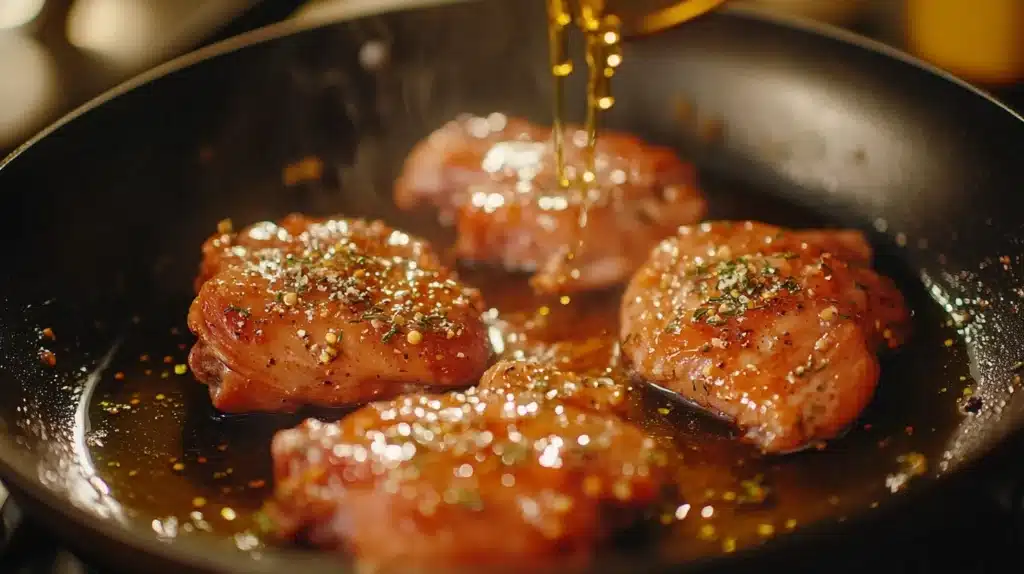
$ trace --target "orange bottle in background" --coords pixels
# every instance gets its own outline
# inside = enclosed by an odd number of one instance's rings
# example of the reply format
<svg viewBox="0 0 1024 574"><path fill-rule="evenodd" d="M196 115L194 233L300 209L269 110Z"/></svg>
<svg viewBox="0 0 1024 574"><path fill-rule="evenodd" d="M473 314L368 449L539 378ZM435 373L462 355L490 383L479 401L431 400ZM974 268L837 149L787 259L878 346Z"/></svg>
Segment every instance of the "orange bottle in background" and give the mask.
<svg viewBox="0 0 1024 574"><path fill-rule="evenodd" d="M968 81L992 87L1008 86L1024 81L1024 0L906 0L905 11L907 50L913 54Z"/></svg>

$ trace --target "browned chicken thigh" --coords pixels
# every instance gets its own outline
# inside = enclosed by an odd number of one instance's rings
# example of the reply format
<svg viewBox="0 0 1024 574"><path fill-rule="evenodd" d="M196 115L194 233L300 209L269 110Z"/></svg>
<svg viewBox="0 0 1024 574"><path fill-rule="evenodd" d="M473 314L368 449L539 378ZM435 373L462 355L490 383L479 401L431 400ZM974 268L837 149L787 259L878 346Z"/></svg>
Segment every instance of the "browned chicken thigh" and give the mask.
<svg viewBox="0 0 1024 574"><path fill-rule="evenodd" d="M483 306L479 292L462 284L454 274L443 267L427 242L378 222L353 219L314 220L293 214L279 224L263 222L238 232L220 233L205 243L198 294L190 308L187 325L198 338L188 360L197 378L209 386L214 406L224 412L292 411L303 405L342 406L391 397L417 388L467 386L476 382L487 367L491 352L480 316Z"/></svg>
<svg viewBox="0 0 1024 574"><path fill-rule="evenodd" d="M853 421L870 400L879 376L878 350L900 345L907 332L910 320L901 295L892 283L869 268L871 249L859 233L847 231L793 231L755 222L713 222L681 228L678 234L662 242L630 282L621 305L622 355L637 375L715 413L733 420L746 434L746 438L768 452L784 453L837 435Z"/></svg>
<svg viewBox="0 0 1024 574"><path fill-rule="evenodd" d="M478 386L478 390L514 397L521 402L557 402L587 410L623 415L627 409L627 386L607 376L583 374L576 372L562 370L553 362L537 360L502 361L487 371Z"/></svg>
<svg viewBox="0 0 1024 574"><path fill-rule="evenodd" d="M680 161L670 149L647 144L628 134L603 131L595 151L596 181L585 189L577 186L564 190L558 185L551 129L499 114L486 117L461 116L434 132L411 152L395 188L395 203L407 210L425 202L439 209L442 221L455 225L457 235L455 251L462 260L499 264L508 269L535 272L531 283L538 292L557 293L596 289L625 282L657 242L674 232L678 225L699 222L707 207L696 187L694 169ZM571 127L566 130L565 159L570 175L583 168L585 132Z"/></svg>
<svg viewBox="0 0 1024 574"><path fill-rule="evenodd" d="M501 361L488 371L480 388L440 395L416 394L370 405L333 424L310 420L297 428L280 432L272 442L277 490L268 510L283 536L301 538L320 548L344 549L377 566L414 565L428 569L515 563L519 569L546 559L585 556L612 533L637 521L667 491L671 477L667 455L640 429L614 415L625 388L608 380L596 382L535 365Z"/></svg>

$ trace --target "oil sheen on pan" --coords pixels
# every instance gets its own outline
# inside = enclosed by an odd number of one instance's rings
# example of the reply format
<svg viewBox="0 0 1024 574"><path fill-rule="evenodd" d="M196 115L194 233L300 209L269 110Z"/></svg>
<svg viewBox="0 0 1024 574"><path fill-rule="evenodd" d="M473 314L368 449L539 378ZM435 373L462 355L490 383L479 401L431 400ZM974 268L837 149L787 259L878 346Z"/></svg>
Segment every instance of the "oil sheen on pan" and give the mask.
<svg viewBox="0 0 1024 574"><path fill-rule="evenodd" d="M622 360L620 309L626 283L567 293L536 293L529 270L505 271L501 265L442 263L456 271L459 284L478 291L485 304L480 318L492 355L485 366L528 358L565 376L611 381L610 393L622 396L574 406L618 437L637 436L658 462L656 495L643 495L641 512L630 511L631 505L592 505L589 512L603 512L602 525L621 519L646 535L615 540L616 552L656 552L668 561L730 551L781 535L820 520L833 520L886 503L888 497L933 474L942 447L928 437L947 432L959 422L956 405L971 409L968 362L956 332L958 325L885 250L871 256L879 276L891 277L904 298L911 326L922 325L897 350L879 354L879 381L864 411L831 442L788 455L768 454L756 440L743 440L749 431L709 414L700 397L687 396L665 385L646 385ZM123 326L97 324L59 312L59 302L35 309L30 318L41 326L39 344L52 354L52 369L73 376L82 368L92 373L76 407L69 409L68 430L80 436L78 452L63 453L64 461L88 461L87 467L50 479L67 480L80 471L85 483L102 484L102 495L81 502L127 520L147 524L159 538L213 536L243 551L267 552L282 543L266 506L276 487L270 448L278 432L296 428L310 415L331 422L364 408L361 402L328 410L312 407L290 413L225 414L212 407L208 388L196 382L187 357L196 340L182 318L194 294L182 292L180 302L139 310L136 319ZM723 181L708 179L700 185L716 221L753 218L786 228L820 228L828 225L818 216ZM96 331L117 343L106 356L95 352L87 362L76 347L75 333ZM568 519L556 523L571 533L576 548L587 548L606 533L587 531ZM393 344L419 349L423 344L404 323ZM482 495L463 488L454 499L462 510L471 509ZM531 399L516 405L541 409L573 406L558 397L547 407ZM544 557L543 539L526 538L521 548ZM813 309L816 322L831 318L829 302ZM783 250L772 266L805 261ZM831 251L863 251L857 242L839 242ZM943 428L928 410L951 413ZM687 312L706 321L713 315L700 313L707 300ZM447 389L432 386L421 391L442 398ZM935 368L932 378L921 377L921 364ZM383 328L382 336L394 327L393 322L359 328ZM401 393L379 399L378 404L403 400ZM569 501L587 493L562 491ZM26 406L26 424L34 424L32 409ZM490 474L502 489L504 473ZM326 332L316 334L316 342L329 343ZM864 482L866 464L875 480ZM820 253L809 264L821 269ZM907 388L900 380L930 388ZM831 313L844 315L841 301ZM423 229L424 236L437 236L436 230ZM887 341L882 328L875 341ZM310 355L318 365L320 353Z"/></svg>

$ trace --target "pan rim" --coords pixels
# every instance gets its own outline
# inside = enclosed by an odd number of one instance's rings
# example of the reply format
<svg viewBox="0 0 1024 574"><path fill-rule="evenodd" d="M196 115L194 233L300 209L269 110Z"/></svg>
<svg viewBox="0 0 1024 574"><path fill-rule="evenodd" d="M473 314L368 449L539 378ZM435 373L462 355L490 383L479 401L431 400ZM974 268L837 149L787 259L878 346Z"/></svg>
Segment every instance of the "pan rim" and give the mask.
<svg viewBox="0 0 1024 574"><path fill-rule="evenodd" d="M63 497L35 480L37 466L33 458L17 446L11 437L0 434L0 472L16 494L26 495L50 508L60 508L69 522L123 546L134 548L168 562L203 571L234 572L241 567L250 572L275 572L286 564L294 568L296 560L308 565L314 570L351 571L350 567L322 555L276 548L255 562L242 552L237 555L220 550L212 541L201 539L179 539L169 545L136 529L101 520L85 510L72 505ZM422 9L476 0L386 0L372 7L363 6L343 7L331 20L308 23L287 20L257 29L184 54L127 80L80 105L43 129L0 161L0 171L35 145L68 123L113 99L179 71L238 50L364 17L399 11ZM830 25L765 12L757 9L732 6L723 10L727 15L762 22L848 45L883 56L958 85L1008 113L1008 117L1024 124L1024 118L982 89L948 72L885 44ZM885 510L870 516L877 519L884 512L896 511L948 484L990 458L1019 432L1014 431L1002 440L974 453L952 474L914 489L887 505ZM856 515L845 523L822 525L813 532L843 530L861 522L862 515ZM737 560L759 550L755 547L731 556ZM727 556L715 556L715 560L730 560Z"/></svg>
<svg viewBox="0 0 1024 574"><path fill-rule="evenodd" d="M75 108L41 130L0 160L1 170L31 147L66 124L113 99L176 72L208 60L242 49L308 31L323 28L362 17L455 4L475 2L480 0L381 0L374 7L356 5L339 7L335 17L325 21L303 22L289 19L253 30L186 53L143 72L107 90ZM719 12L768 23L812 35L821 36L884 56L938 77L972 93L1005 112L1016 121L1024 123L1024 114L1016 112L987 91L946 70L884 43L830 24L775 13L753 7L728 5Z"/></svg>

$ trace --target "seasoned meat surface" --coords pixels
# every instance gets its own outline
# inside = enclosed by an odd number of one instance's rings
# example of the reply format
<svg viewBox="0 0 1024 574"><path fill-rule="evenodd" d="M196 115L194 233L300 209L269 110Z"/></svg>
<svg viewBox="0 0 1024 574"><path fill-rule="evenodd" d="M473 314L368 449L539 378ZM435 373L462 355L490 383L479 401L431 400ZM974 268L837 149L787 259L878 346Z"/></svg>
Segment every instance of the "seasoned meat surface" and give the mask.
<svg viewBox="0 0 1024 574"><path fill-rule="evenodd" d="M268 509L283 536L300 538L320 548L344 549L375 565L417 565L426 569L489 564L538 565L548 560L584 556L609 535L639 520L661 497L670 482L668 456L638 428L613 414L626 388L611 381L594 382L535 365L502 361L488 371L480 388L440 395L414 394L372 404L333 424L310 420L297 428L280 432L272 442L277 492Z"/></svg>
<svg viewBox="0 0 1024 574"><path fill-rule="evenodd" d="M555 402L597 412L624 414L627 409L627 386L609 376L591 375L558 369L555 362L532 360L528 361L501 361L483 375L477 390L513 396L520 402Z"/></svg>
<svg viewBox="0 0 1024 574"><path fill-rule="evenodd" d="M644 143L630 134L603 132L595 150L596 180L585 189L577 185L564 190L558 185L551 129L499 114L486 117L463 116L443 126L414 148L395 187L395 201L404 210L425 203L437 208L443 221L456 226L456 253L462 260L499 264L508 269L535 272L531 285L539 292L558 293L595 289L625 282L659 240L673 233L678 225L698 222L706 211L706 204L696 187L694 169L680 161L671 150ZM569 127L565 144L565 161L571 175L583 169L585 132Z"/></svg>
<svg viewBox="0 0 1024 574"><path fill-rule="evenodd" d="M901 345L910 322L901 294L891 282L870 269L871 247L853 231L794 231L755 222L712 222L682 227L677 235L663 241L629 283L621 307L622 356L639 377L676 393L697 405L733 420L746 434L746 438L768 452L786 452L838 435L855 419L871 398L879 376L878 350Z"/></svg>
<svg viewBox="0 0 1024 574"><path fill-rule="evenodd" d="M483 306L479 292L461 283L455 274L442 266L431 247L424 241L379 222L338 218L317 220L293 214L279 224L264 222L236 232L220 233L205 244L198 293L189 311L188 326L198 338L188 359L196 378L209 386L214 406L224 412L292 411L303 405L340 406L391 397L423 387L456 387L474 384L487 367L491 352L480 316Z"/></svg>

